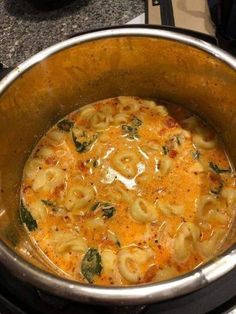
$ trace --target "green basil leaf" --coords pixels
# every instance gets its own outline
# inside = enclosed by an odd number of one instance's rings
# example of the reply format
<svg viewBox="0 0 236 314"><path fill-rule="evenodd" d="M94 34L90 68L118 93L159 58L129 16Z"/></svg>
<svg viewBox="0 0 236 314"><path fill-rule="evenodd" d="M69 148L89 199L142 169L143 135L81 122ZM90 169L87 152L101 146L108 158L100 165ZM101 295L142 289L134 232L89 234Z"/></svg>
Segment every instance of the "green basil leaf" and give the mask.
<svg viewBox="0 0 236 314"><path fill-rule="evenodd" d="M180 139L178 135L176 135L175 138L176 143L177 143L180 147L181 143Z"/></svg>
<svg viewBox="0 0 236 314"><path fill-rule="evenodd" d="M101 274L102 268L101 257L97 249L93 248L89 248L84 257L83 258L81 265L81 271L83 275L88 281L90 283L94 282L93 281L94 276L99 275Z"/></svg>
<svg viewBox="0 0 236 314"><path fill-rule="evenodd" d="M100 204L100 202L96 202L95 204L91 206L90 210L93 211L95 211L98 207Z"/></svg>
<svg viewBox="0 0 236 314"><path fill-rule="evenodd" d="M138 118L135 116L134 115L134 119L132 121L132 125L136 127L140 127L138 126L142 125L143 122Z"/></svg>
<svg viewBox="0 0 236 314"><path fill-rule="evenodd" d="M225 173L231 173L231 169L222 169L218 167L218 165L212 162L210 162L209 165L210 169L214 172L218 174Z"/></svg>
<svg viewBox="0 0 236 314"><path fill-rule="evenodd" d="M217 196L220 194L223 187L223 182L220 182L218 186L213 189L210 190L211 193Z"/></svg>
<svg viewBox="0 0 236 314"><path fill-rule="evenodd" d="M139 138L138 129L138 128L142 123L142 121L135 116L134 117L134 118L131 123L131 125L123 125L121 126L124 133L128 135L126 136L130 139L134 139Z"/></svg>
<svg viewBox="0 0 236 314"><path fill-rule="evenodd" d="M200 156L200 152L197 150L196 150L192 152L192 155L193 159L199 160Z"/></svg>
<svg viewBox="0 0 236 314"><path fill-rule="evenodd" d="M81 141L79 141L73 131L72 133L72 138L75 145L76 149L77 152L82 153L88 151L92 143L96 140L97 136L95 135L93 135L93 138L89 140ZM82 137L86 138L86 133L84 133L84 135Z"/></svg>
<svg viewBox="0 0 236 314"><path fill-rule="evenodd" d="M20 210L20 216L22 221L27 227L29 231L33 231L37 229L38 226L36 221L28 210L23 203L23 201L21 201Z"/></svg>
<svg viewBox="0 0 236 314"><path fill-rule="evenodd" d="M41 200L42 203L47 206L55 206L55 203L53 201L49 200Z"/></svg>
<svg viewBox="0 0 236 314"><path fill-rule="evenodd" d="M121 244L119 240L117 240L116 243L117 246L120 247L121 247Z"/></svg>
<svg viewBox="0 0 236 314"><path fill-rule="evenodd" d="M110 218L115 214L116 210L116 208L109 203L103 203L102 202L101 207L103 213L103 217Z"/></svg>
<svg viewBox="0 0 236 314"><path fill-rule="evenodd" d="M169 152L169 148L167 146L163 146L162 148L164 155L167 155Z"/></svg>
<svg viewBox="0 0 236 314"><path fill-rule="evenodd" d="M69 120L65 119L57 123L57 127L61 130L66 131L64 132L69 132L73 126L74 124L75 123Z"/></svg>

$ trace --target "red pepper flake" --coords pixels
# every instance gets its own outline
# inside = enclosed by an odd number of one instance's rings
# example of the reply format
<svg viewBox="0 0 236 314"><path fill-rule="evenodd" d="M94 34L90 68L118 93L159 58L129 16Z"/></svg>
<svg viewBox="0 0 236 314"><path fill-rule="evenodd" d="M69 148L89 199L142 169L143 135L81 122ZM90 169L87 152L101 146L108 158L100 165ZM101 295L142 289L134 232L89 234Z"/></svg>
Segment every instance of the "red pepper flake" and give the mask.
<svg viewBox="0 0 236 314"><path fill-rule="evenodd" d="M182 270L182 269L178 264L177 267L176 267L178 272L181 272Z"/></svg>
<svg viewBox="0 0 236 314"><path fill-rule="evenodd" d="M109 246L110 245L111 246L115 244L112 240L105 238L106 239L102 239L102 244L105 245Z"/></svg>
<svg viewBox="0 0 236 314"><path fill-rule="evenodd" d="M161 130L160 128L159 135L163 135L167 132L167 128L162 128Z"/></svg>
<svg viewBox="0 0 236 314"><path fill-rule="evenodd" d="M177 154L177 151L176 150L173 150L169 151L169 157L171 158L175 158Z"/></svg>
<svg viewBox="0 0 236 314"><path fill-rule="evenodd" d="M169 128L173 128L177 126L177 124L176 119L175 121L172 117L168 117L165 121L165 125Z"/></svg>
<svg viewBox="0 0 236 314"><path fill-rule="evenodd" d="M157 266L155 265L150 266L149 268L144 275L143 281L144 283L147 282L151 282L154 278L158 270Z"/></svg>
<svg viewBox="0 0 236 314"><path fill-rule="evenodd" d="M57 161L55 158L56 157L48 156L50 157L46 158L45 163L46 161L46 164L52 165L56 165Z"/></svg>
<svg viewBox="0 0 236 314"><path fill-rule="evenodd" d="M26 191L32 187L29 185L25 186L23 189L23 193L28 192ZM3 191L2 190L2 192L3 192Z"/></svg>
<svg viewBox="0 0 236 314"><path fill-rule="evenodd" d="M54 194L56 197L60 197L61 192L64 190L65 186L65 184L63 183L55 187Z"/></svg>
<svg viewBox="0 0 236 314"><path fill-rule="evenodd" d="M80 161L79 160L78 165L79 170L83 172L83 173L87 173L88 172L88 168L84 165L84 162Z"/></svg>
<svg viewBox="0 0 236 314"><path fill-rule="evenodd" d="M221 181L221 179L220 175L212 173L210 173L209 176L211 181L213 182L217 182L217 183Z"/></svg>

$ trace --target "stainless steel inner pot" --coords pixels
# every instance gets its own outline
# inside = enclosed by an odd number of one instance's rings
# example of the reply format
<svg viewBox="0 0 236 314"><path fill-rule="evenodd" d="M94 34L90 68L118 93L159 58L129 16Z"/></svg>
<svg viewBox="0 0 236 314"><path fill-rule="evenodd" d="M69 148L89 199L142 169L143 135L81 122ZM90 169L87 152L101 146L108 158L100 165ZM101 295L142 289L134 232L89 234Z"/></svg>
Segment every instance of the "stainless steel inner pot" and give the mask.
<svg viewBox="0 0 236 314"><path fill-rule="evenodd" d="M78 301L117 304L135 304L155 302L186 294L205 286L233 269L236 264L234 226L222 254L205 265L186 275L165 282L126 287L102 287L78 283L64 279L53 272L51 267L46 263L30 243L19 221L18 215L20 182L24 163L40 136L60 118L79 107L92 102L121 95L134 95L142 97L152 97L180 104L198 114L214 126L224 141L233 164L236 164L236 59L223 51L198 39L158 29L137 26L132 28L126 27L91 32L62 42L39 53L19 66L0 82L0 141L1 145L0 156L0 261L8 267L17 277L53 294Z"/></svg>

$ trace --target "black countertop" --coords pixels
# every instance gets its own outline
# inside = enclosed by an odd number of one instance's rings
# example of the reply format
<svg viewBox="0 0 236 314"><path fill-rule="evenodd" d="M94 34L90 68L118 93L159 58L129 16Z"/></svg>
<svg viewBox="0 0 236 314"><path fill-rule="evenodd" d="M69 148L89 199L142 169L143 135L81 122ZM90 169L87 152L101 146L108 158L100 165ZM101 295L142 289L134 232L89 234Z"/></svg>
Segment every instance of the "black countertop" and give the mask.
<svg viewBox="0 0 236 314"><path fill-rule="evenodd" d="M41 50L67 38L67 36L83 31L107 26L124 24L144 11L144 1L140 0L75 0L63 8L49 11L40 11L35 8L29 0L0 0L0 61L6 66L15 66Z"/></svg>

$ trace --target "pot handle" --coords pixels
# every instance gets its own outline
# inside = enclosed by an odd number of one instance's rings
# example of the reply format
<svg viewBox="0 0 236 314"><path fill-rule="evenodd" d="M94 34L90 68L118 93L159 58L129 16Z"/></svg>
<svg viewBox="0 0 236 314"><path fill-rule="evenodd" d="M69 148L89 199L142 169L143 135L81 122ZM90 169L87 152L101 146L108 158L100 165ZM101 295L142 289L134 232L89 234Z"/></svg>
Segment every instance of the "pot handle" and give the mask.
<svg viewBox="0 0 236 314"><path fill-rule="evenodd" d="M5 76L10 72L11 72L12 69L13 71L13 67L8 67L10 68L4 67L4 66L1 62L0 65L0 80L4 78L4 76Z"/></svg>
<svg viewBox="0 0 236 314"><path fill-rule="evenodd" d="M172 0L146 0L146 24L152 24L156 25L160 24L160 20L162 25L174 27L175 25L174 15L173 11Z"/></svg>
<svg viewBox="0 0 236 314"><path fill-rule="evenodd" d="M159 29L170 30L170 31L192 36L199 39L207 42L214 45L217 45L217 39L207 34L192 30L176 27L175 26L174 11L173 9L172 0L146 0L145 17L145 23L156 27Z"/></svg>

